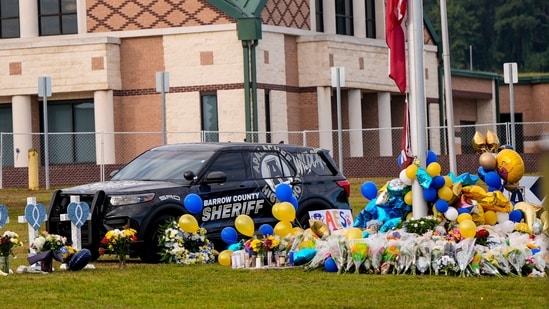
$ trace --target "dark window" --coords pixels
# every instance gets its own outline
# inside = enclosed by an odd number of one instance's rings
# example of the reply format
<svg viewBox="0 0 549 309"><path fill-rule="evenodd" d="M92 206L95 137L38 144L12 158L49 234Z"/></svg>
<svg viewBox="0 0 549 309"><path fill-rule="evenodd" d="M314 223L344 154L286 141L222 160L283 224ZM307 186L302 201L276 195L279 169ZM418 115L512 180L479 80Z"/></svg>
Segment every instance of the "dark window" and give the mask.
<svg viewBox="0 0 549 309"><path fill-rule="evenodd" d="M41 36L68 34L75 34L78 32L77 25L77 19L76 0L39 0L39 27Z"/></svg>
<svg viewBox="0 0 549 309"><path fill-rule="evenodd" d="M352 0L336 0L336 33L343 35L354 35L353 22L353 14L352 7L353 5Z"/></svg>
<svg viewBox="0 0 549 309"><path fill-rule="evenodd" d="M271 113L270 92L269 90L265 90L264 100L265 104L265 121L266 141L267 143L271 143Z"/></svg>
<svg viewBox="0 0 549 309"><path fill-rule="evenodd" d="M511 117L510 113L501 113L500 116L500 123L508 123L508 128L502 126L498 126L498 131L497 131L500 142L501 145L505 144L512 145L511 126ZM524 152L524 130L522 120L522 113L515 113L514 117L515 131L515 151L522 153Z"/></svg>
<svg viewBox="0 0 549 309"><path fill-rule="evenodd" d="M324 32L323 11L323 1L321 0L315 0L315 9L316 27L316 31L319 32Z"/></svg>
<svg viewBox="0 0 549 309"><path fill-rule="evenodd" d="M12 109L11 104L0 104L0 144L2 165L5 166L13 166L14 162L13 138L13 134ZM19 155L24 155L20 153Z"/></svg>
<svg viewBox="0 0 549 309"><path fill-rule="evenodd" d="M219 157L217 157L215 161L208 169L209 172L220 171L224 172L227 177L227 182L244 181L248 179L246 165L247 167L246 161L241 152L227 152L225 153L221 153Z"/></svg>
<svg viewBox="0 0 549 309"><path fill-rule="evenodd" d="M93 100L79 100L77 101L66 101L48 102L47 113L48 111L48 125L49 163L56 164L85 163L95 162L96 155L95 150L95 140L94 111Z"/></svg>
<svg viewBox="0 0 549 309"><path fill-rule="evenodd" d="M471 141L472 141L475 133L475 122L471 121L462 121L464 120L460 121L461 129L460 127L461 146L461 150L463 154L471 154L475 153L474 149L473 149Z"/></svg>
<svg viewBox="0 0 549 309"><path fill-rule="evenodd" d="M19 0L0 0L0 38L17 38L20 36L19 13Z"/></svg>
<svg viewBox="0 0 549 309"><path fill-rule="evenodd" d="M214 94L201 94L201 109L202 131L204 131L204 142L219 142L218 115L217 100L217 96L214 92Z"/></svg>
<svg viewBox="0 0 549 309"><path fill-rule="evenodd" d="M375 23L376 25L375 14L375 0L366 0L366 11L365 15L366 19L366 37L369 38L376 38L376 28Z"/></svg>

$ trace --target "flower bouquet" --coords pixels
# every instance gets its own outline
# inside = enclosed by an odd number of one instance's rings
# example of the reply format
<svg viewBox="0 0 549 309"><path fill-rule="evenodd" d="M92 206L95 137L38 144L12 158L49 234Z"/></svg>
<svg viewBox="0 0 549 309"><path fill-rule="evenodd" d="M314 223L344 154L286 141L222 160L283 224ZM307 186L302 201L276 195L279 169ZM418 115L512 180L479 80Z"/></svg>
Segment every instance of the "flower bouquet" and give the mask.
<svg viewBox="0 0 549 309"><path fill-rule="evenodd" d="M110 230L106 233L101 242L100 254L107 253L116 255L119 261L119 268L126 268L126 257L129 253L131 243L137 241L136 230L131 228L125 228L121 230L119 229Z"/></svg>
<svg viewBox="0 0 549 309"><path fill-rule="evenodd" d="M393 273L397 273L397 262L400 258L401 251L400 247L400 240L390 240L387 244L384 251L382 260L383 262L381 266L381 274L387 274L392 271Z"/></svg>
<svg viewBox="0 0 549 309"><path fill-rule="evenodd" d="M426 238L420 238L416 244L416 269L422 274L424 274L431 269L431 253L433 245L433 240Z"/></svg>
<svg viewBox="0 0 549 309"><path fill-rule="evenodd" d="M245 247L248 252L251 252L257 256L262 263L263 259L267 258L267 265L269 266L273 264L273 252L278 250L278 248L280 241L278 237L273 235L269 235L259 239L255 237L245 242ZM258 267L257 262L256 263L256 267Z"/></svg>
<svg viewBox="0 0 549 309"><path fill-rule="evenodd" d="M17 246L23 246L22 242L19 241L19 237L17 233L10 231L5 231L0 239L0 272L6 275L10 273L9 257L10 255L15 256L13 252L13 248Z"/></svg>
<svg viewBox="0 0 549 309"><path fill-rule="evenodd" d="M206 229L201 228L195 233L190 233L183 231L175 220L173 220L163 227L163 232L160 237L159 244L163 249L160 261L168 263L185 264L185 265L196 264L205 264L215 262L215 258L213 250L213 244L206 238Z"/></svg>
<svg viewBox="0 0 549 309"><path fill-rule="evenodd" d="M366 259L369 251L368 244L366 240L367 239L361 238L363 239L354 239L349 241L350 252L351 254L351 259L354 265L355 269L355 274L359 274L361 265Z"/></svg>
<svg viewBox="0 0 549 309"><path fill-rule="evenodd" d="M413 265L415 265L415 242L414 237L403 237L401 239L400 256L397 262L398 274L405 274L412 269Z"/></svg>
<svg viewBox="0 0 549 309"><path fill-rule="evenodd" d="M30 248L37 253L28 257L28 262L32 265L40 261L40 267L42 272L53 272L53 259L63 263L63 258L61 253L61 249L65 246L66 242L66 237L54 234L51 234L46 231L43 231L36 237L30 247Z"/></svg>

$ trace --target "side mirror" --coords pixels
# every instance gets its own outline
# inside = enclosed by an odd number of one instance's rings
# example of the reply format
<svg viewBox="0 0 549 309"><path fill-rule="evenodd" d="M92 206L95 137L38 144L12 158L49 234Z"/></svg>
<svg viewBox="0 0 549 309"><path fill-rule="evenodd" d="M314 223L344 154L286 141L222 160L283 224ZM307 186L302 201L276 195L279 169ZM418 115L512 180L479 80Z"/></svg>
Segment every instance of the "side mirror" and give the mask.
<svg viewBox="0 0 549 309"><path fill-rule="evenodd" d="M216 171L212 172L207 175L202 183L222 183L226 182L227 176L226 178L226 174L220 171Z"/></svg>
<svg viewBox="0 0 549 309"><path fill-rule="evenodd" d="M184 172L184 177L185 179L190 181L194 179L195 177L195 175L193 171L188 170Z"/></svg>

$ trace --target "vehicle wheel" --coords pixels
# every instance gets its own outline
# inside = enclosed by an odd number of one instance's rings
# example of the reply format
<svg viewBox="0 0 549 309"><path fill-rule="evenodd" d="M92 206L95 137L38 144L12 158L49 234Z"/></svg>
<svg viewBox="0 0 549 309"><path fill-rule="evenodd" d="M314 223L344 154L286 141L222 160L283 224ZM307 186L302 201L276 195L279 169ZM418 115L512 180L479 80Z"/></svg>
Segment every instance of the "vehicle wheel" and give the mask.
<svg viewBox="0 0 549 309"><path fill-rule="evenodd" d="M143 244L139 252L139 256L142 261L146 263L158 263L161 257L159 253L162 248L159 247L160 228L168 222L174 219L174 217L169 215L164 215L159 217L152 221L148 228Z"/></svg>

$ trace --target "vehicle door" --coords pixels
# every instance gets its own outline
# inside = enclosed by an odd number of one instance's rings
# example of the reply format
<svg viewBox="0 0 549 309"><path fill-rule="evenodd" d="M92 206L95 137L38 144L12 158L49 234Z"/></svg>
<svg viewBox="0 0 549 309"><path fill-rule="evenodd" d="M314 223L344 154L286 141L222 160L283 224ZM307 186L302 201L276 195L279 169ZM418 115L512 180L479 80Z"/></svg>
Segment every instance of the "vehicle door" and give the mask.
<svg viewBox="0 0 549 309"><path fill-rule="evenodd" d="M203 201L203 210L199 219L200 225L206 228L210 233L217 234L224 226L234 226L234 221L237 216L241 214L245 214L253 217L263 211L264 203L264 199L260 198L259 188L256 181L251 177L250 164L250 153L239 151L227 151L219 154L211 165L210 164L200 181L199 194ZM221 172L226 176L226 181L222 182L212 182L206 181L206 176Z"/></svg>

